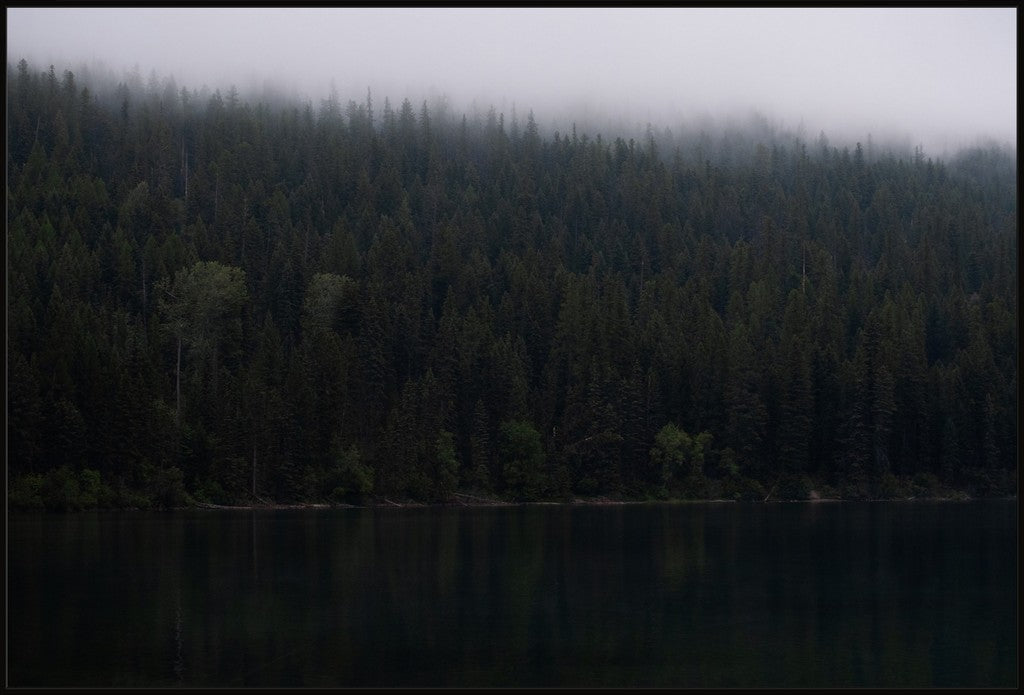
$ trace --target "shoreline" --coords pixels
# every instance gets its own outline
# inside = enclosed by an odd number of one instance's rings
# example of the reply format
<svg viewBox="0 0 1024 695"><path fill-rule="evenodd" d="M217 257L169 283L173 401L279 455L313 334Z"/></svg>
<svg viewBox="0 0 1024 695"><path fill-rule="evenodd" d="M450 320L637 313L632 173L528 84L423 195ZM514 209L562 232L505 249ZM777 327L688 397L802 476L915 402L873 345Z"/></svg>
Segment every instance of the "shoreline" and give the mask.
<svg viewBox="0 0 1024 695"><path fill-rule="evenodd" d="M755 505L853 503L947 503L989 501L1017 501L1017 496L983 497L945 497L882 498L858 499L826 498L799 500L774 499L770 500L695 499L631 500L574 499L567 501L538 501L522 502L498 500L482 502L425 502L409 501L401 502L376 500L362 504L336 503L272 503L229 505L206 503L168 507L112 507L66 510L8 507L8 513L53 513L130 512L145 511L150 512L195 510L200 511L304 511L346 509L363 509L460 508L474 509L548 506L575 507L607 507L652 505L669 505L674 506L691 505L750 504Z"/></svg>
<svg viewBox="0 0 1024 695"><path fill-rule="evenodd" d="M40 507L27 508L8 505L8 512L30 512L163 511L201 510L214 511L264 511L399 508L468 508L548 506L579 507L610 507L617 506L658 505L777 504L807 504L865 502L869 503L888 502L906 503L935 502L1017 501L1017 495L990 496L972 496L960 490L941 496L917 496L894 498L856 498L824 497L814 494L806 499L783 499L777 498L741 500L719 498L697 499L625 499L610 497L573 497L569 499L551 500L519 501L454 492L452 499L442 502L430 502L410 500L395 500L388 498L373 498L358 504L335 502L302 502L278 503L263 499L251 504L220 504L195 501L191 503L165 507L95 507L80 509L53 510Z"/></svg>
<svg viewBox="0 0 1024 695"><path fill-rule="evenodd" d="M804 503L809 504L855 502L896 502L900 503L923 502L966 502L990 500L1016 500L1016 496L984 498L964 496L853 499L813 497L805 500L788 500L782 499L760 500L705 499L623 500L608 498L575 498L565 501L514 501L486 498L475 498L471 501L426 502L416 501L404 501L398 502L388 499L378 499L362 504L336 503L268 503L244 505L223 505L207 503L171 508L178 510L189 509L251 511L311 510L326 509L415 508L463 507L468 508L542 506L597 507L651 505L728 504L740 503L759 504L771 504Z"/></svg>

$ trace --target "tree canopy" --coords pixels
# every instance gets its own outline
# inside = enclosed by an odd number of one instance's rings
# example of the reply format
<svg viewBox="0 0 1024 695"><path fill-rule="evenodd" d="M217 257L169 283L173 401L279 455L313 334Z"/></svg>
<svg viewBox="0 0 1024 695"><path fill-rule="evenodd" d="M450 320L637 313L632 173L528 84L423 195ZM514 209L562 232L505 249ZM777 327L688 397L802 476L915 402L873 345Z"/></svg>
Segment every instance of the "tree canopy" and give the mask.
<svg viewBox="0 0 1024 695"><path fill-rule="evenodd" d="M1017 438L1017 214L1015 153L979 146L942 162L916 152L864 151L767 131L649 133L644 137L541 131L531 113L524 128L494 111L472 118L427 103L376 112L371 101L312 105L105 80L37 70L23 61L8 68L8 456L13 504L54 507L167 504L187 499L220 503L398 497L442 501L460 489L536 499L573 495L757 497L756 490L826 488L845 497L934 494L944 487L996 495L1015 491Z"/></svg>

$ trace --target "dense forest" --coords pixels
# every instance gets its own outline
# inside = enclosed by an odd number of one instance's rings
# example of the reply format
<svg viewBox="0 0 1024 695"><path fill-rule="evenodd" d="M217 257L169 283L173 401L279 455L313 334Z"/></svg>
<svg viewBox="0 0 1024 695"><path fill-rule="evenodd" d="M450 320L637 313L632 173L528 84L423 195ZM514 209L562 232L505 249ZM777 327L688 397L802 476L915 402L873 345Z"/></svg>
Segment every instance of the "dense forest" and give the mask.
<svg viewBox="0 0 1024 695"><path fill-rule="evenodd" d="M1015 494L1017 450L1017 218L1016 151L980 146L940 160L912 152L773 133L647 133L543 132L532 113L464 115L439 104L327 98L317 103L178 88L172 80L88 80L21 62L7 67L7 405L8 499L12 506L56 509L300 502L451 501L457 493L511 500L722 498L888 497Z"/></svg>

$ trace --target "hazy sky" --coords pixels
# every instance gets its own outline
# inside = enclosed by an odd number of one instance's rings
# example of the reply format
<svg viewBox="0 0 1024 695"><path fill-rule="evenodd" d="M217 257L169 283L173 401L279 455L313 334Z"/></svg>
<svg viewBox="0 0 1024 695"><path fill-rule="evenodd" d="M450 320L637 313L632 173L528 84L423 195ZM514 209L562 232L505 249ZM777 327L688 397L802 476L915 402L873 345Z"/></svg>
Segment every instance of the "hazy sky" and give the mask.
<svg viewBox="0 0 1024 695"><path fill-rule="evenodd" d="M370 85L377 103L444 93L459 110L472 103L534 111L540 123L575 109L618 114L669 125L667 115L720 115L754 108L786 128L802 125L812 138L819 131L906 135L935 149L985 136L1016 145L1016 8L881 9L877 8L658 9L422 8L217 9L7 8L7 57L11 64L24 57L43 68L53 62L58 70L97 60L118 71L138 66L141 75L173 75L179 86L215 88L266 81L286 84L316 102L327 95L333 79L344 100L363 97Z"/></svg>

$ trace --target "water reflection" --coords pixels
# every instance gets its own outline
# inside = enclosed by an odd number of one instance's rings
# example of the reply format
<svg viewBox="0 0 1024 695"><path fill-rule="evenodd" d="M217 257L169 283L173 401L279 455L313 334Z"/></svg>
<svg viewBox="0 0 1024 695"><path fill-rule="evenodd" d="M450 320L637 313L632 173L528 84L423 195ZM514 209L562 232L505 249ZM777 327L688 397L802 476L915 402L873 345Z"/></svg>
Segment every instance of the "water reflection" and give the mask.
<svg viewBox="0 0 1024 695"><path fill-rule="evenodd" d="M436 508L297 511L133 513L10 517L10 684L55 686L520 686L787 687L1016 685L1016 504L843 504L744 504L593 507Z"/></svg>

